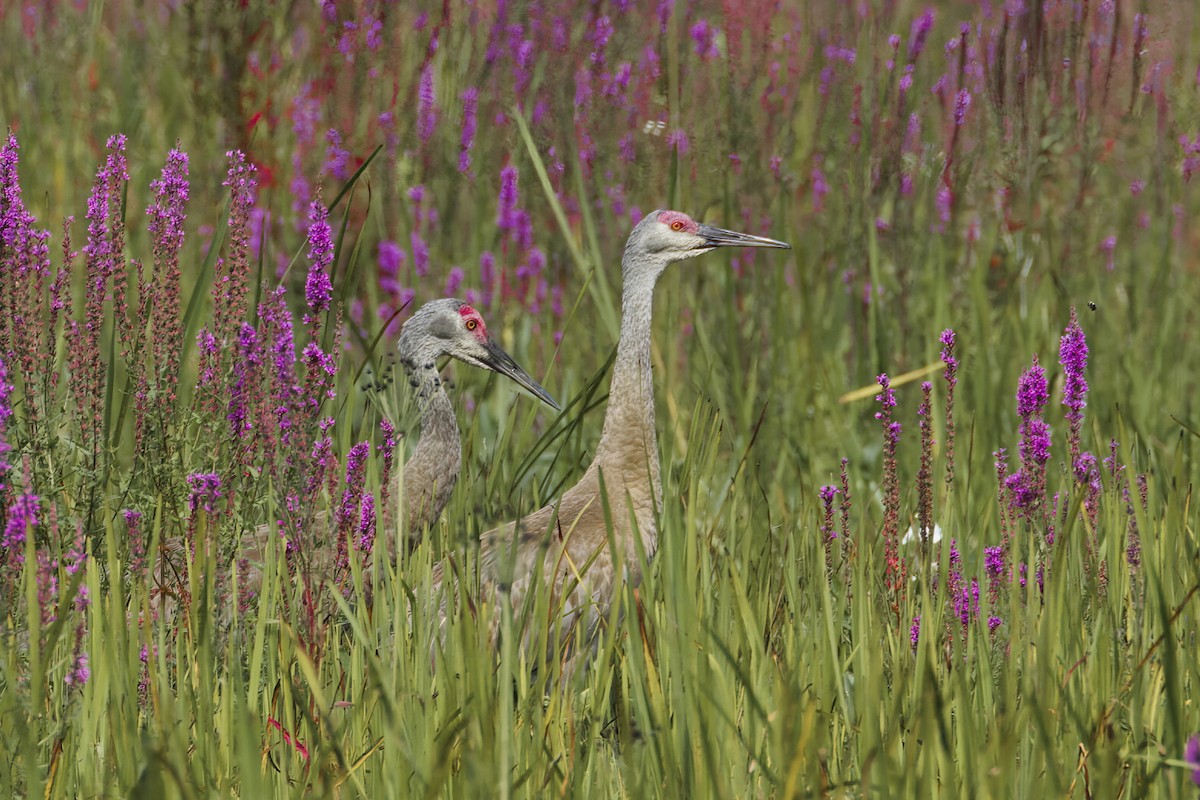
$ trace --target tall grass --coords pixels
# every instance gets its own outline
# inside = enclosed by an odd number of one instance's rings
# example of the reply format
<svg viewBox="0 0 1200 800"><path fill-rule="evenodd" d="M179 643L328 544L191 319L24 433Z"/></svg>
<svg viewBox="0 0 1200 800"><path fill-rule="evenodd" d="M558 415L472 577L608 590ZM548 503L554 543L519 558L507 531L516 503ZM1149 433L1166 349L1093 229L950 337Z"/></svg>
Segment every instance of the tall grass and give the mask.
<svg viewBox="0 0 1200 800"><path fill-rule="evenodd" d="M858 796L1188 796L1194 793L1200 548L1191 493L1197 479L1195 235L1196 45L1191 4L1170 2L1137 14L1123 3L948 6L732 3L475 5L111 4L3 14L1 114L10 127L0 178L0 791L17 796ZM517 646L555 627L553 600L540 596L518 613L478 588L472 543L480 532L548 502L580 476L598 435L618 320L620 247L641 213L666 206L794 244L789 258L713 254L667 273L657 297L654 354L664 486L660 549L639 587L626 586L587 669L568 671ZM566 405L556 418L481 373L452 370L464 442L464 476L432 537L395 561L356 547L416 431L413 401L395 380L389 339L416 304L449 292L475 303L508 349ZM282 530L251 593L240 534L265 523ZM324 584L310 561L343 539L350 567ZM347 454L361 441L370 445L362 484L346 475ZM432 566L448 557L461 582L436 590ZM392 465L384 418L402 431ZM344 508L335 536L316 515Z"/></svg>

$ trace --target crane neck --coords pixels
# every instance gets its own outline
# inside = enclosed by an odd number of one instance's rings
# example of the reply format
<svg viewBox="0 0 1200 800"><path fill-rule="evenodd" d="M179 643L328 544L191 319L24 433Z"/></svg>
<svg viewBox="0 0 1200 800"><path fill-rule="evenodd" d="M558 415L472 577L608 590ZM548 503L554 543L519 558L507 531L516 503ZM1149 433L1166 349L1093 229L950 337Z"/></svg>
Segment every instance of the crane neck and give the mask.
<svg viewBox="0 0 1200 800"><path fill-rule="evenodd" d="M657 500L661 498L660 469L656 438L651 353L651 329L653 292L657 279L667 264L646 264L643 256L629 253L625 252L621 332L614 364L607 413L593 465L602 469L607 477L620 475L626 485L652 485Z"/></svg>

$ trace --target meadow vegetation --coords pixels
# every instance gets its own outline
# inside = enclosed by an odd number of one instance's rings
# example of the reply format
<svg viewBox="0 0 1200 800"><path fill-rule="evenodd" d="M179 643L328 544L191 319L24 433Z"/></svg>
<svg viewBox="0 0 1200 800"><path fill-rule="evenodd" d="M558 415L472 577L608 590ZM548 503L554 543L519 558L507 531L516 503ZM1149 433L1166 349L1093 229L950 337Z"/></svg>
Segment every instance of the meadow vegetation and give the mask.
<svg viewBox="0 0 1200 800"><path fill-rule="evenodd" d="M13 796L678 797L1194 797L1200 780L1200 545L1196 512L1200 289L1193 179L1200 168L1200 41L1191 2L771 3L760 0L512 3L148 2L0 5L0 119L9 129L0 154L0 793ZM556 608L544 597L515 619L473 580L478 533L543 505L580 476L599 434L619 315L621 246L636 220L662 207L794 245L788 253L718 252L672 269L659 284L653 348L664 489L659 551L639 587L625 586L589 668L566 675L518 648L521 630L553 627ZM420 303L449 294L475 304L506 349L564 405L559 415L481 371L449 366L463 438L463 476L440 522L418 549L388 560L375 517L416 433L416 409L391 355L397 329ZM470 600L440 628L432 566L450 556ZM280 530L252 592L241 533L266 523ZM312 570L314 553L341 548L348 564L333 580ZM161 563L164 544L184 540L181 557Z"/></svg>

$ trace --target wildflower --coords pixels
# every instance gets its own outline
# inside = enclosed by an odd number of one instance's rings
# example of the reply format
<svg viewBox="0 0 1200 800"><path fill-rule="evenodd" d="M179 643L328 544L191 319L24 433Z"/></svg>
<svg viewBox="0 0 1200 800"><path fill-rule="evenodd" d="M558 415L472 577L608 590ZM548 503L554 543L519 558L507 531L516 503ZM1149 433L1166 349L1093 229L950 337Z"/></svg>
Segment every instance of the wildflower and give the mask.
<svg viewBox="0 0 1200 800"><path fill-rule="evenodd" d="M335 129L330 129L325 136L328 144L325 169L331 176L338 180L346 180L350 175L350 152L343 147L341 134Z"/></svg>
<svg viewBox="0 0 1200 800"><path fill-rule="evenodd" d="M222 497L221 488L221 479L217 473L194 473L187 476L187 481L190 487L189 508L193 513L200 508L210 513L214 513L214 502Z"/></svg>
<svg viewBox="0 0 1200 800"><path fill-rule="evenodd" d="M953 202L953 193L951 189L945 182L939 184L935 198L935 205L939 222L935 227L936 232L941 232L945 230L945 226L950 222Z"/></svg>
<svg viewBox="0 0 1200 800"><path fill-rule="evenodd" d="M353 446L347 455L346 462L346 485L343 491L341 502L335 516L337 524L337 567L344 570L348 565L349 533L352 526L360 521L366 460L370 450L369 442L363 441Z"/></svg>
<svg viewBox="0 0 1200 800"><path fill-rule="evenodd" d="M457 294L464 278L464 270L460 267L456 266L451 268L448 275L445 287L445 294L448 296L453 296Z"/></svg>
<svg viewBox="0 0 1200 800"><path fill-rule="evenodd" d="M924 49L928 35L933 27L935 16L934 8L926 8L920 16L913 21L910 32L910 41L908 55L910 63L915 61Z"/></svg>
<svg viewBox="0 0 1200 800"><path fill-rule="evenodd" d="M435 96L433 70L433 62L429 61L424 67L419 80L418 97L417 131L422 144L426 144L434 132L437 122L437 112L435 106Z"/></svg>
<svg viewBox="0 0 1200 800"><path fill-rule="evenodd" d="M1062 403L1067 409L1065 416L1069 425L1068 439L1072 465L1078 460L1080 453L1080 436L1088 386L1085 376L1089 351L1084 333L1078 323L1076 311L1073 307L1070 313L1070 321L1060 340L1059 363L1063 366L1065 379L1063 387Z"/></svg>
<svg viewBox="0 0 1200 800"><path fill-rule="evenodd" d="M159 413L164 416L173 406L175 388L177 384L182 331L180 323L180 271L179 256L184 240L185 207L189 198L188 155L175 148L169 153L159 179L150 183L155 199L146 212L149 218L147 229L153 241L155 290L150 311L152 335L151 339L160 399Z"/></svg>
<svg viewBox="0 0 1200 800"><path fill-rule="evenodd" d="M684 130L677 128L672 131L666 138L667 145L679 155L683 155L688 152L690 145L689 138Z"/></svg>
<svg viewBox="0 0 1200 800"><path fill-rule="evenodd" d="M919 531L922 545L927 546L932 523L933 492L932 487L932 450L934 442L932 437L931 410L931 400L932 384L925 380L922 384L922 401L918 409L919 426L921 443L920 454L920 462L917 477Z"/></svg>
<svg viewBox="0 0 1200 800"><path fill-rule="evenodd" d="M18 495L7 509L7 519L4 531L0 539L0 546L5 552L7 564L14 567L20 566L24 561L24 544L33 527L37 525L40 511L40 501L38 496L26 493Z"/></svg>
<svg viewBox="0 0 1200 800"><path fill-rule="evenodd" d="M838 491L837 487L830 485L820 487L819 494L824 510L824 520L821 526L822 540L826 547L826 567L829 572L832 568L830 543L839 537L833 523L833 503Z"/></svg>
<svg viewBox="0 0 1200 800"><path fill-rule="evenodd" d="M1049 427L1042 417L1043 409L1048 399L1048 390L1045 374L1035 355L1031 367L1023 373L1019 381L1017 397L1018 413L1021 418L1019 450L1021 466L1018 471L1007 477L1006 483L1011 492L1013 508L1028 517L1044 502L1045 486L1045 465L1048 461L1051 443Z"/></svg>
<svg viewBox="0 0 1200 800"><path fill-rule="evenodd" d="M258 332L250 323L243 322L240 330L238 344L238 358L234 361L233 368L234 380L230 390L227 418L231 426L231 433L236 437L240 438L249 433L254 427L248 416L247 405L257 380L258 370L262 363L261 343L258 336Z"/></svg>
<svg viewBox="0 0 1200 800"><path fill-rule="evenodd" d="M332 295L332 283L327 271L334 259L334 248L331 229L328 223L328 211L321 200L318 192L318 197L310 204L308 240L309 246L308 256L310 263L305 289L306 302L313 316L330 309Z"/></svg>
<svg viewBox="0 0 1200 800"><path fill-rule="evenodd" d="M945 408L946 443L946 458L947 464L946 483L952 483L954 475L954 452L955 430L953 408L957 378L958 361L954 354L956 339L956 333L951 329L947 329L942 332L939 340L942 345L940 357L944 365L943 378L946 382L947 392Z"/></svg>
<svg viewBox="0 0 1200 800"><path fill-rule="evenodd" d="M214 312L214 331L222 343L232 341L239 323L245 316L250 273L250 216L255 203L256 191L256 167L248 162L240 150L226 152L229 167L223 185L230 189L230 207L228 225L228 260L219 262L218 277L213 286Z"/></svg>
<svg viewBox="0 0 1200 800"><path fill-rule="evenodd" d="M966 115L970 107L972 98L970 92L964 88L957 91L955 105L954 116L955 126L960 127L964 124Z"/></svg>
<svg viewBox="0 0 1200 800"><path fill-rule="evenodd" d="M141 530L141 513L132 509L125 509L122 514L126 524L130 553L128 568L129 573L133 576L141 576L145 566L146 543Z"/></svg>
<svg viewBox="0 0 1200 800"><path fill-rule="evenodd" d="M471 157L476 131L476 121L478 97L478 89L474 87L469 87L461 93L460 98L463 103L463 118L458 168L461 174L469 172L472 161Z"/></svg>
<svg viewBox="0 0 1200 800"><path fill-rule="evenodd" d="M90 670L88 662L88 657L86 653L79 653L75 658L73 665L64 678L64 683L68 686L81 686L87 682L90 677Z"/></svg>
<svg viewBox="0 0 1200 800"><path fill-rule="evenodd" d="M910 629L910 643L913 650L916 650L919 642L920 634L920 621L921 617L919 615L914 617Z"/></svg>
<svg viewBox="0 0 1200 800"><path fill-rule="evenodd" d="M614 30L612 23L608 16L602 15L595 22L591 36L593 47L590 57L591 63L598 67L603 66L605 62L604 51Z"/></svg>
<svg viewBox="0 0 1200 800"><path fill-rule="evenodd" d="M892 419L892 411L897 405L889 378L885 372L876 379L882 391L875 398L881 409L874 416L881 421L884 437L883 451L884 465L883 491L885 514L883 529L886 562L885 581L895 589L903 586L904 566L898 555L899 487L896 459L896 450L902 425Z"/></svg>
<svg viewBox="0 0 1200 800"><path fill-rule="evenodd" d="M720 53L715 42L717 30L709 25L708 20L702 19L691 26L689 33L694 43L694 49L697 55L703 60L709 60L719 57Z"/></svg>
<svg viewBox="0 0 1200 800"><path fill-rule="evenodd" d="M9 398L14 387L7 382L7 370L4 360L0 357L0 501L4 498L6 485L4 481L5 474L12 466L7 462L5 454L11 450L11 446L5 441L5 430L12 413Z"/></svg>
<svg viewBox="0 0 1200 800"><path fill-rule="evenodd" d="M501 187L499 195L498 209L496 223L501 230L513 230L516 225L516 214L519 192L517 184L518 180L518 172L516 168L510 165L504 167L501 171Z"/></svg>
<svg viewBox="0 0 1200 800"><path fill-rule="evenodd" d="M375 538L376 528L376 521L374 497L372 493L366 491L362 498L358 531L359 535L357 542L357 546L360 551L368 552L372 550Z"/></svg>

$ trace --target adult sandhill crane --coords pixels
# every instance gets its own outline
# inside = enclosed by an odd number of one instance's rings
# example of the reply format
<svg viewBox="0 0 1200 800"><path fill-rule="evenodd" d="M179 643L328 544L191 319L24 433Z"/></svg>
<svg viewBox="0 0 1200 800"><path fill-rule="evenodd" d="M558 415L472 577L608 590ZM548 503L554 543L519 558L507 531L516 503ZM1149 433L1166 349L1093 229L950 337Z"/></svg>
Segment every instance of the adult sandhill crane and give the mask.
<svg viewBox="0 0 1200 800"><path fill-rule="evenodd" d="M653 289L659 276L672 263L727 246L789 248L787 243L699 224L681 212L658 209L645 217L630 234L622 258L623 281L622 320L605 421L593 460L579 482L555 502L515 522L483 534L480 544L480 567L483 583L510 593L515 616L536 579L551 587L551 609L562 608L564 639L577 624L582 641L588 642L610 609L618 581L640 582L641 572L637 539L648 560L657 550L656 514L662 504L651 369L651 318Z"/></svg>
<svg viewBox="0 0 1200 800"><path fill-rule="evenodd" d="M437 361L446 356L507 376L557 411L561 406L492 337L478 311L460 299L441 299L427 302L404 323L397 344L399 360L417 397L421 418L421 435L411 458L405 463L403 472L392 477L391 498L403 497L407 524L405 530L410 545L435 523L447 504L461 469L461 441L455 415L437 368ZM261 584L265 549L275 535L275 525L262 525L242 537L242 554L252 565L245 579L248 589L257 590ZM328 541L309 557L313 573L326 578L334 575L335 547ZM381 511L381 522L388 548L392 548L395 529L395 508L390 504ZM177 562L184 544L178 539L165 544L165 560ZM313 527L317 530L328 527L328 514L320 513ZM159 581L172 570L161 562L155 572ZM169 587L160 587L167 594Z"/></svg>

